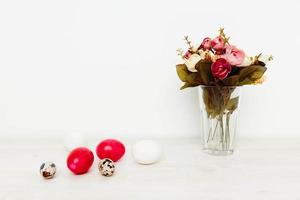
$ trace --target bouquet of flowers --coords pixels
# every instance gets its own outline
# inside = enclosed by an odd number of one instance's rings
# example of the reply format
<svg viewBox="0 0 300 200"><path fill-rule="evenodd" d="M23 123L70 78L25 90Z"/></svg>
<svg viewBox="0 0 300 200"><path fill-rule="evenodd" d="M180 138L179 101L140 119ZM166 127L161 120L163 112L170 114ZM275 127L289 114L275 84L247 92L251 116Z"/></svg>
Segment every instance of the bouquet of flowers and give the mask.
<svg viewBox="0 0 300 200"><path fill-rule="evenodd" d="M218 36L213 39L205 37L200 45L193 45L187 36L183 37L188 46L188 50L186 52L181 49L176 50L183 60L185 62L176 66L178 76L184 84L181 89L192 87L201 86L202 90L202 98L207 116L209 119L217 119L217 123L214 131L210 127L208 139L213 139L213 137L216 133L216 129L220 128L222 143L228 129L229 132L229 117L238 106L239 97L233 97L233 92L240 86L262 83L264 80L264 74L267 69L266 66L267 62L273 59L272 56L260 54L252 57L246 55L244 51L229 43L229 37L226 36L223 28L220 28ZM228 127L224 126L224 122Z"/></svg>

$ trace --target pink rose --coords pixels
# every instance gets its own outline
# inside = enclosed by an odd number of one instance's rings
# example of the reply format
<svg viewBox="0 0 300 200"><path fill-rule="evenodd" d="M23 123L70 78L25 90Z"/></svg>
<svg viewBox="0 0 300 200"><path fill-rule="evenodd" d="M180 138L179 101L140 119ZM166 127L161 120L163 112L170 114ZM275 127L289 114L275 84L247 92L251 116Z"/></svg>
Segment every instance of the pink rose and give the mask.
<svg viewBox="0 0 300 200"><path fill-rule="evenodd" d="M232 69L231 65L223 58L220 58L216 60L211 66L211 71L213 76L221 80L225 79L231 71Z"/></svg>
<svg viewBox="0 0 300 200"><path fill-rule="evenodd" d="M245 54L244 51L239 49L234 46L226 45L225 52L225 54L221 57L227 60L230 64L236 66L240 66L242 65L245 58Z"/></svg>
<svg viewBox="0 0 300 200"><path fill-rule="evenodd" d="M210 50L211 48L211 38L207 37L205 38L204 38L200 46L201 49L206 50Z"/></svg>
<svg viewBox="0 0 300 200"><path fill-rule="evenodd" d="M186 59L189 59L192 54L190 51L187 51L184 55L185 60Z"/></svg>
<svg viewBox="0 0 300 200"><path fill-rule="evenodd" d="M219 36L217 37L212 40L211 41L211 46L214 50L219 52L222 51L225 45L225 41L224 41L223 37Z"/></svg>

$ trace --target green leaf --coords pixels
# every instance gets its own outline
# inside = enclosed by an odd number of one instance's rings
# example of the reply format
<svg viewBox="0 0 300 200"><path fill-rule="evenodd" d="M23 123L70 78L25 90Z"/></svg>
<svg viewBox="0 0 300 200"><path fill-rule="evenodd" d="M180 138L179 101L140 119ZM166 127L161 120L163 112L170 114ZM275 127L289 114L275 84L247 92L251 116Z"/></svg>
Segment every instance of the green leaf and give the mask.
<svg viewBox="0 0 300 200"><path fill-rule="evenodd" d="M232 113L238 106L239 101L239 97L236 97L231 99L227 102L226 107L226 109Z"/></svg>
<svg viewBox="0 0 300 200"><path fill-rule="evenodd" d="M195 87L203 84L203 82L199 73L195 72L189 72L185 64L180 64L176 66L177 73L181 81L185 82L185 84L180 88L181 90L190 87Z"/></svg>
<svg viewBox="0 0 300 200"><path fill-rule="evenodd" d="M181 81L185 82L187 81L187 77L190 72L188 70L185 64L179 64L177 65L176 66L176 70L179 77Z"/></svg>
<svg viewBox="0 0 300 200"><path fill-rule="evenodd" d="M252 66L245 67L240 70L239 77L239 85L243 85L252 84L257 80L261 78L265 72L267 68L265 66L259 65L250 65Z"/></svg>
<svg viewBox="0 0 300 200"><path fill-rule="evenodd" d="M190 84L191 85L197 86L203 84L203 82L201 78L199 73L190 73L186 78L186 82Z"/></svg>
<svg viewBox="0 0 300 200"><path fill-rule="evenodd" d="M200 75L201 79L203 83L203 85L210 85L210 83L214 81L211 71L211 65L212 63L205 60L200 60L196 65L195 67Z"/></svg>
<svg viewBox="0 0 300 200"><path fill-rule="evenodd" d="M184 85L179 89L182 90L186 88L191 87L188 83L184 83Z"/></svg>
<svg viewBox="0 0 300 200"><path fill-rule="evenodd" d="M210 117L214 118L219 115L223 112L225 108L224 105L224 97L222 93L220 92L219 88L215 87L203 87L202 90L203 90L202 97L205 105L206 111Z"/></svg>
<svg viewBox="0 0 300 200"><path fill-rule="evenodd" d="M237 74L238 75L233 75L228 77L223 80L224 85L229 86L235 86L239 85L239 78L241 77Z"/></svg>
<svg viewBox="0 0 300 200"><path fill-rule="evenodd" d="M214 118L216 116L215 111L216 109L214 105L213 106L212 96L210 90L210 88L202 88L203 92L202 94L203 102L204 102L206 111L208 115L209 116Z"/></svg>

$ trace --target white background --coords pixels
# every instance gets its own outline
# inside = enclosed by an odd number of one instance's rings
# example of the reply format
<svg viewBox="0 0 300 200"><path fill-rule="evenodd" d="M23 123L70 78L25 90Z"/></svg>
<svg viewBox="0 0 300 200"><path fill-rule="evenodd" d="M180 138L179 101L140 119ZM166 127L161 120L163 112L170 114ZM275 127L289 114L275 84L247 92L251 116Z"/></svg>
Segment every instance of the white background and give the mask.
<svg viewBox="0 0 300 200"><path fill-rule="evenodd" d="M244 87L238 128L240 137L290 136L299 134L299 86L300 82L299 73L300 30L299 26L300 12L300 1L227 1L102 1L54 0L50 1L32 0L0 0L0 136L25 138L30 136L55 137L69 131L81 132L91 136L142 137L181 137L198 136L200 132L200 118L197 99L197 89L178 90L181 84L176 74L175 65L181 61L177 56L175 50L181 47L185 48L183 36L187 34L198 44L206 36L215 36L219 27L224 26L227 34L231 36L231 42L244 49L251 56L262 52L274 55L274 61L269 65L266 84L259 86Z"/></svg>

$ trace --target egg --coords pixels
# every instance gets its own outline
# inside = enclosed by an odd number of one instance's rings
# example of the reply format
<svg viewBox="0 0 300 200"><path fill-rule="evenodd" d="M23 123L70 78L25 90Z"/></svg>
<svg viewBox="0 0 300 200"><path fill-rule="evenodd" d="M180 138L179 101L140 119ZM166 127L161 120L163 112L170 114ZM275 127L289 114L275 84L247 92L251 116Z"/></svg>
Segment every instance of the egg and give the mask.
<svg viewBox="0 0 300 200"><path fill-rule="evenodd" d="M84 142L84 138L82 134L77 132L71 132L66 134L65 135L63 141L64 146L67 151L69 152L76 148L76 147L85 146Z"/></svg>
<svg viewBox="0 0 300 200"><path fill-rule="evenodd" d="M102 160L101 160L98 166L98 169L100 173L104 176L108 177L113 175L115 170L114 162L110 159L106 158Z"/></svg>
<svg viewBox="0 0 300 200"><path fill-rule="evenodd" d="M136 142L132 147L132 154L135 161L140 164L152 164L157 162L161 159L162 155L162 149L161 145L157 142L153 140L143 140Z"/></svg>
<svg viewBox="0 0 300 200"><path fill-rule="evenodd" d="M40 167L40 173L45 179L49 179L53 178L56 172L56 165L52 162L44 162Z"/></svg>
<svg viewBox="0 0 300 200"><path fill-rule="evenodd" d="M72 172L77 175L83 174L88 172L94 161L94 157L93 152L89 149L85 147L78 147L70 152L67 158L67 166L71 172Z"/></svg>
<svg viewBox="0 0 300 200"><path fill-rule="evenodd" d="M108 158L115 162L116 162L122 158L125 153L126 149L124 144L120 141L115 139L105 139L98 144L96 148L96 152L97 156L101 159Z"/></svg>

